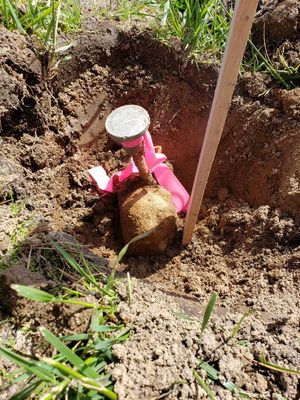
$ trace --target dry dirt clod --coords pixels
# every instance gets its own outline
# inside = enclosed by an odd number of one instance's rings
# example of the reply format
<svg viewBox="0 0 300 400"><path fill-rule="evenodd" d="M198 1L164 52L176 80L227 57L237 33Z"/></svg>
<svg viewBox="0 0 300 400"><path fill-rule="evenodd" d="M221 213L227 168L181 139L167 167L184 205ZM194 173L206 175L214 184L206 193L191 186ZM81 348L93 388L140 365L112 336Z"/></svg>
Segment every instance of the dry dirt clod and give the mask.
<svg viewBox="0 0 300 400"><path fill-rule="evenodd" d="M263 44L265 40L269 44L276 44L280 42L284 39L292 40L298 37L299 33L299 23L300 5L298 0L287 0L285 1L272 1L270 4L263 8L261 13L258 13L253 26L253 39L259 44Z"/></svg>
<svg viewBox="0 0 300 400"><path fill-rule="evenodd" d="M166 249L167 245L173 240L177 227L177 217L176 210L169 192L158 186L143 186L125 195L120 194L120 210L121 224L124 241L127 243L136 236L152 229L155 229L149 236L130 245L129 250L130 254L139 255L146 255L163 253Z"/></svg>

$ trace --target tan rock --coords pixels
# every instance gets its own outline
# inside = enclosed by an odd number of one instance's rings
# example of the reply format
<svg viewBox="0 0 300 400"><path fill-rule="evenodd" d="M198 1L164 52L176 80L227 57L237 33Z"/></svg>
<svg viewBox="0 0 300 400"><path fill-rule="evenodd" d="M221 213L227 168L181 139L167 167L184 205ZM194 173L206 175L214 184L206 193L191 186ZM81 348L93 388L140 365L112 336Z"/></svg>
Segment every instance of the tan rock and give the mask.
<svg viewBox="0 0 300 400"><path fill-rule="evenodd" d="M152 229L155 229L150 235L130 245L129 249L129 253L135 255L147 255L163 253L168 245L173 239L177 229L177 217L176 210L169 192L158 186L142 186L126 194L121 195L119 199L120 207L120 214L121 224L124 241L127 243L136 236Z"/></svg>

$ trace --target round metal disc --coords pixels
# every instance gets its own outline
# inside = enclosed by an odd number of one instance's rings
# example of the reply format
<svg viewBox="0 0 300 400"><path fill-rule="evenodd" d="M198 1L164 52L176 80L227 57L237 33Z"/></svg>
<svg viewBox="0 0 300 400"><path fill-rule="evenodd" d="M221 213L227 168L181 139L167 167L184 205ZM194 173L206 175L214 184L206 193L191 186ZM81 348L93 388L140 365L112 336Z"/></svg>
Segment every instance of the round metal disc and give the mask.
<svg viewBox="0 0 300 400"><path fill-rule="evenodd" d="M143 135L147 130L150 124L150 118L148 113L143 107L136 105L126 105L116 109L110 113L106 120L105 125L108 135L112 139L117 142L121 142L128 141L135 139Z"/></svg>

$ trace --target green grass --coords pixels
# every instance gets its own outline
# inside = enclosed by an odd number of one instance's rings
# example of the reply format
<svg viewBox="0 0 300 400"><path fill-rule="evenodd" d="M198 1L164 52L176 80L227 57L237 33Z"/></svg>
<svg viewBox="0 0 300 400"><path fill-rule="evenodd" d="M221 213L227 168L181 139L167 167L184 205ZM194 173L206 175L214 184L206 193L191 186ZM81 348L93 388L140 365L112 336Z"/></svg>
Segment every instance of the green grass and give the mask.
<svg viewBox="0 0 300 400"><path fill-rule="evenodd" d="M30 0L24 1L10 0L0 0L0 21L8 30L16 30L25 35L33 35L37 40L37 48L43 53L49 53L50 62L57 54L61 53L71 46L68 45L57 49L57 37L61 30L67 33L80 29L81 17L80 0L66 0L62 1L58 0L36 0L38 1Z"/></svg>
<svg viewBox="0 0 300 400"><path fill-rule="evenodd" d="M207 326L212 315L216 304L217 298L217 293L213 292L206 307L202 321L201 326L201 333L202 335Z"/></svg>
<svg viewBox="0 0 300 400"><path fill-rule="evenodd" d="M155 10L158 9L159 5L155 0L106 0L106 6L100 8L97 4L94 8L94 15L101 18L118 19L128 21L142 19L146 17L155 17Z"/></svg>
<svg viewBox="0 0 300 400"><path fill-rule="evenodd" d="M260 72L267 75L271 76L276 84L288 90L296 87L300 82L300 64L296 66L290 66L285 59L284 52L280 53L279 59L280 61L275 64L270 58L267 51L266 47L263 49L259 49L250 39L248 49L244 58L243 63L242 70L247 70L253 72Z"/></svg>
<svg viewBox="0 0 300 400"><path fill-rule="evenodd" d="M176 37L181 41L184 51L187 56L197 56L204 60L210 60L210 58L220 58L224 50L229 30L229 25L232 12L232 9L226 9L221 0L178 0L172 1L168 0L160 3L163 8L163 12L159 22L159 27L156 31L159 38L166 40Z"/></svg>
<svg viewBox="0 0 300 400"><path fill-rule="evenodd" d="M118 320L117 313L119 299L116 287L115 268L124 256L130 244L149 235L153 231L151 230L132 239L120 252L115 262L111 264L112 270L110 275L100 271L98 267L87 262L80 248L51 241L51 249L47 248L47 253L54 268L63 270L68 269L68 279L76 283L76 290L69 287L64 287L61 282L50 292L23 285L11 285L18 295L32 301L44 303L66 303L93 310L88 332L64 335L58 337L54 335L46 328L41 328L40 331L48 345L52 347L54 356L50 358L40 357L31 357L15 351L8 343L0 343L0 355L8 359L21 368L13 374L7 374L5 370L1 371L6 383L4 389L17 382L22 384L22 388L11 398L15 400L35 398L44 400L61 399L71 400L84 399L94 400L109 399L117 399L110 377L105 371L106 366L115 360L110 349L113 345L127 340L129 336L129 330ZM132 286L129 274L127 278L128 288L128 302L132 303ZM27 335L38 334L27 327ZM86 301L86 295L93 295L93 301Z"/></svg>
<svg viewBox="0 0 300 400"><path fill-rule="evenodd" d="M114 360L110 349L114 344L127 340L129 332L118 320L116 316L118 300L118 296L115 287L115 280L102 274L95 275L94 267L87 262L82 253L78 253L77 257L73 256L60 244L52 241L52 250L56 255L72 272L77 280L76 290L57 288L59 294L54 294L30 287L19 285L13 285L12 288L21 296L33 301L52 303L67 303L93 309L89 330L78 334L57 337L48 330L42 327L41 332L46 342L55 349L54 356L50 358L40 357L31 357L22 354L2 344L0 348L0 355L9 359L21 368L10 380L10 384L22 382L22 389L11 398L14 399L23 399L31 397L42 399L89 399L93 400L107 398L112 400L117 399L110 377L105 372L106 366ZM95 295L93 303L85 300L87 293Z"/></svg>
<svg viewBox="0 0 300 400"><path fill-rule="evenodd" d="M233 7L225 7L223 0L149 0L120 0L118 1L110 1L108 9L98 10L98 15L118 17L125 20L144 18L145 16L153 17L152 27L158 39L167 44L173 44L177 49L179 44L185 57L197 62L208 63L220 63L225 47L228 36L233 11ZM275 85L289 90L300 84L300 65L294 66L290 65L285 58L283 50L279 57L279 62L275 62L269 58L267 48L259 49L250 39L248 47L242 66L242 71L259 72L272 77Z"/></svg>
<svg viewBox="0 0 300 400"><path fill-rule="evenodd" d="M79 0L66 0L62 1L58 0L36 0L38 1L30 0L17 1L15 0L0 0L0 16L2 24L9 30L18 30L22 33L33 34L44 41L49 35L48 29L52 30L52 36L56 26L66 32L76 31L80 29L81 21L81 9Z"/></svg>

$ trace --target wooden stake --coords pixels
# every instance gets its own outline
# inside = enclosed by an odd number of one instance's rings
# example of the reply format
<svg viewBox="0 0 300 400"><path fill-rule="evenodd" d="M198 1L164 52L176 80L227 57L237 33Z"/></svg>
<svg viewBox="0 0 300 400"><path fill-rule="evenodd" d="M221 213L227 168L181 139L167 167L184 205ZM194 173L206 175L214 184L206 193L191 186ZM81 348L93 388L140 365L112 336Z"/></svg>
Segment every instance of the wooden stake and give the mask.
<svg viewBox="0 0 300 400"><path fill-rule="evenodd" d="M258 3L258 0L238 0L236 4L228 38L216 88L207 127L195 177L184 227L182 245L188 244L191 240L194 229L198 216L209 175L216 153L217 149L222 133L232 97L240 67Z"/></svg>

